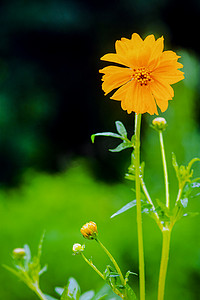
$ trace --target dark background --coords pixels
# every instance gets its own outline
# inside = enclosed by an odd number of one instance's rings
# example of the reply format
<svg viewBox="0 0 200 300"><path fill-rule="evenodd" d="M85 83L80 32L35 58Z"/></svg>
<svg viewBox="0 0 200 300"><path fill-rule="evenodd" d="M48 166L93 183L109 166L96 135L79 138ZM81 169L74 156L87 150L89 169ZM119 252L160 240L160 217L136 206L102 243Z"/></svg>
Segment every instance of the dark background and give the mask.
<svg viewBox="0 0 200 300"><path fill-rule="evenodd" d="M198 57L200 50L200 45L198 41L198 18L200 11L200 2L193 0L189 2L164 0L116 1L59 1L1 1L0 14L0 125L1 130L0 141L0 181L2 185L15 185L20 183L20 176L27 167L34 167L35 169L56 172L67 166L73 157L80 156L90 157L91 166L99 176L106 176L106 180L119 178L119 170L115 168L116 164L102 156L101 149L92 147L89 138L92 133L101 131L113 129L113 120L121 119L122 122L127 118L127 114L119 109L120 105L104 97L101 88L101 77L98 71L104 64L98 59L107 52L114 52L114 42L124 36L129 38L133 32L137 32L143 37L153 32L157 38L162 35L165 37L165 49L185 49L191 51ZM196 118L200 117L199 103ZM199 89L196 96L199 101ZM104 172L109 169L113 172Z"/></svg>

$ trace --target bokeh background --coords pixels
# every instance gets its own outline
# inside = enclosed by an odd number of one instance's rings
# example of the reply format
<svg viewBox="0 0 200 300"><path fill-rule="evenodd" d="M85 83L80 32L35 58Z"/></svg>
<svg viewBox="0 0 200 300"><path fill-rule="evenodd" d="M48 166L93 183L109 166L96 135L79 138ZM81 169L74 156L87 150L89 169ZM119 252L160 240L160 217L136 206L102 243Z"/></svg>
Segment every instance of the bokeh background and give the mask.
<svg viewBox="0 0 200 300"><path fill-rule="evenodd" d="M171 153L175 151L179 164L186 164L195 156L200 156L200 92L199 88L200 68L200 44L198 40L198 21L200 13L200 4L198 0L183 1L165 0L104 0L100 1L72 0L45 0L41 1L3 0L0 6L0 246L0 264L12 265L11 253L13 248L21 247L27 242L35 254L42 231L46 230L42 260L43 264L48 263L48 272L41 277L41 289L55 297L54 286L65 286L69 276L74 276L78 281L83 292L89 289L98 290L104 282L79 257L72 256L72 244L77 242L86 244L86 253L103 271L108 260L94 242L83 240L80 234L80 227L86 222L92 220L98 224L101 239L117 259L124 272L130 270L138 273L137 241L135 213L133 209L111 220L110 216L128 202L134 199L131 182L125 182L124 175L130 162L130 150L113 154L107 150L117 144L110 138L98 138L93 146L90 140L91 133L106 131L115 131L114 121L121 120L127 128L129 135L133 133L134 116L121 110L120 103L112 101L103 95L99 70L105 64L98 59L106 53L114 51L114 42L122 37L130 37L133 32L139 33L143 38L152 32L157 38L163 35L165 39L165 49L172 49L181 55L180 61L184 64L185 80L174 86L175 96L167 111L161 115L167 119L169 125L164 135L169 166L170 187L172 203L177 191L177 184L174 171L171 165ZM200 270L200 216L180 221L173 230L170 258L166 288L166 299L198 300L199 294ZM149 126L153 117L144 114L142 125L142 158L145 162L145 179L153 198L163 199L163 179L160 153L157 134ZM145 250L147 289L147 300L155 300L157 287L161 249L161 235L154 222L144 215ZM8 300L38 299L28 288L4 268L0 266L0 298ZM200 211L200 198L195 198L190 202L188 211ZM138 277L134 277L129 280L137 292L138 286ZM197 163L193 170L195 175L200 174L200 167Z"/></svg>

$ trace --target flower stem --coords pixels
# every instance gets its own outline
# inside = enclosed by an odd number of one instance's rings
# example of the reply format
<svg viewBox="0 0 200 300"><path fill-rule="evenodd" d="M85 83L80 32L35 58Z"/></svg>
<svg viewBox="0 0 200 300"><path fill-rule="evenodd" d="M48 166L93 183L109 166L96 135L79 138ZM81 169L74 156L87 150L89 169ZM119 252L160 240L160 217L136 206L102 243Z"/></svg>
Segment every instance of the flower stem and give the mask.
<svg viewBox="0 0 200 300"><path fill-rule="evenodd" d="M162 243L162 252L160 268L159 280L158 287L158 300L164 300L165 283L166 279L167 268L168 264L169 254L170 244L171 234L171 230L167 229L169 230L163 230L162 233L163 240Z"/></svg>
<svg viewBox="0 0 200 300"><path fill-rule="evenodd" d="M82 252L81 253L81 254L83 258L86 262L87 263L91 266L96 273L104 280L105 280L104 276L96 267L93 263L86 258Z"/></svg>
<svg viewBox="0 0 200 300"><path fill-rule="evenodd" d="M136 191L136 200L137 220L138 244L139 260L139 272L140 292L140 300L145 300L145 276L144 259L143 238L142 219L141 206L140 185L140 136L141 118L141 114L135 114L135 171Z"/></svg>
<svg viewBox="0 0 200 300"><path fill-rule="evenodd" d="M165 184L166 200L166 207L169 208L169 186L168 177L167 166L165 153L163 137L162 131L159 131L159 135L161 150L163 166L164 172Z"/></svg>
<svg viewBox="0 0 200 300"><path fill-rule="evenodd" d="M182 192L182 188L179 188L178 195L177 194L176 204L177 204L181 197Z"/></svg>
<svg viewBox="0 0 200 300"><path fill-rule="evenodd" d="M22 279L27 286L33 291L35 292L38 297L42 300L47 300L46 296L42 293L41 289L40 289L38 281L34 282L32 280L29 276L25 269L22 266L21 271L23 275Z"/></svg>
<svg viewBox="0 0 200 300"><path fill-rule="evenodd" d="M110 259L115 267L117 272L119 275L121 281L124 286L126 283L121 271L121 270L116 261L109 251L107 249L101 242L100 240L96 238L96 240L99 244Z"/></svg>
<svg viewBox="0 0 200 300"><path fill-rule="evenodd" d="M35 291L35 292L40 299L43 300L47 300L47 299L38 286L37 286L34 291Z"/></svg>

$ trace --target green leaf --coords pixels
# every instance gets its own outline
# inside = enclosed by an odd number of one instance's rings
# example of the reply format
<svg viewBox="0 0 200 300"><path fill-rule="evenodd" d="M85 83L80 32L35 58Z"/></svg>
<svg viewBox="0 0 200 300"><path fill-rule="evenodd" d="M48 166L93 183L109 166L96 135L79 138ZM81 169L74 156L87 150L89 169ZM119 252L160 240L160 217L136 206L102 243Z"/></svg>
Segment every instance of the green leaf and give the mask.
<svg viewBox="0 0 200 300"><path fill-rule="evenodd" d="M78 300L80 296L80 288L77 282L74 278L70 277L72 278L69 278L67 286L65 287L63 293L61 297L61 300L67 300L71 299L74 300Z"/></svg>
<svg viewBox="0 0 200 300"><path fill-rule="evenodd" d="M138 274L134 272L131 272L130 270L128 271L127 272L125 276L126 281L128 281L129 276L130 274L138 276Z"/></svg>
<svg viewBox="0 0 200 300"><path fill-rule="evenodd" d="M188 199L196 197L200 195L200 182L192 181L192 182L185 185L183 192L183 194L185 198L190 198Z"/></svg>
<svg viewBox="0 0 200 300"><path fill-rule="evenodd" d="M125 175L125 179L132 180L130 181L135 181L135 175L127 173Z"/></svg>
<svg viewBox="0 0 200 300"><path fill-rule="evenodd" d="M34 256L32 261L33 262L29 263L29 272L31 279L32 277L33 282L39 282L39 278L40 266L40 260L38 256Z"/></svg>
<svg viewBox="0 0 200 300"><path fill-rule="evenodd" d="M28 271L29 267L29 264L31 260L31 252L29 247L26 243L24 246L24 249L26 254L24 258L24 266L26 271Z"/></svg>
<svg viewBox="0 0 200 300"><path fill-rule="evenodd" d="M136 206L136 200L133 200L124 206L110 217L111 218L112 218L130 209L135 206ZM152 206L153 205L149 204L146 200L142 200L141 198L141 205L142 213L149 213L153 211Z"/></svg>
<svg viewBox="0 0 200 300"><path fill-rule="evenodd" d="M84 293L80 296L80 300L91 300L94 296L95 294L93 290L89 290L91 291L88 291Z"/></svg>
<svg viewBox="0 0 200 300"><path fill-rule="evenodd" d="M55 290L57 294L61 296L63 294L64 290L64 288L58 287L56 287Z"/></svg>
<svg viewBox="0 0 200 300"><path fill-rule="evenodd" d="M199 212L189 212L187 213L186 213L182 216L185 217L195 217L199 215Z"/></svg>
<svg viewBox="0 0 200 300"><path fill-rule="evenodd" d="M125 127L122 122L118 121L115 122L116 128L118 132L122 137L127 138L127 132Z"/></svg>
<svg viewBox="0 0 200 300"><path fill-rule="evenodd" d="M46 299L49 300L58 300L58 299L51 296L47 294L44 294Z"/></svg>
<svg viewBox="0 0 200 300"><path fill-rule="evenodd" d="M44 231L40 239L38 247L38 255L37 256L39 260L40 260L40 259L42 252L42 247L45 234L45 231Z"/></svg>
<svg viewBox="0 0 200 300"><path fill-rule="evenodd" d="M181 203L184 208L186 208L188 204L188 198L183 198L185 199L180 199Z"/></svg>
<svg viewBox="0 0 200 300"><path fill-rule="evenodd" d="M156 199L157 205L155 209L155 210L159 216L161 221L166 222L170 221L170 214L169 210L163 202L158 199Z"/></svg>
<svg viewBox="0 0 200 300"><path fill-rule="evenodd" d="M121 300L121 298L114 293L108 284L105 284L94 297L93 300L103 300L101 299L110 300Z"/></svg>
<svg viewBox="0 0 200 300"><path fill-rule="evenodd" d="M91 135L91 139L92 143L94 143L95 137L98 136L106 136L111 137L118 138L122 139L122 136L118 134L110 132L101 132L103 133L98 133Z"/></svg>
<svg viewBox="0 0 200 300"><path fill-rule="evenodd" d="M39 276L40 276L45 272L47 271L48 266L46 264L39 272Z"/></svg>
<svg viewBox="0 0 200 300"><path fill-rule="evenodd" d="M126 284L125 287L125 291L126 299L132 300L136 300L137 299L135 293L134 292L128 284Z"/></svg>
<svg viewBox="0 0 200 300"><path fill-rule="evenodd" d="M10 272L12 273L19 278L23 280L21 273L12 268L8 266L3 264L2 266Z"/></svg>
<svg viewBox="0 0 200 300"><path fill-rule="evenodd" d="M133 145L129 142L125 141L124 142L120 144L114 149L109 149L110 152L119 152L127 148L131 148L132 146Z"/></svg>
<svg viewBox="0 0 200 300"><path fill-rule="evenodd" d="M173 152L172 154L172 164L176 172L178 178L178 165L175 154Z"/></svg>
<svg viewBox="0 0 200 300"><path fill-rule="evenodd" d="M130 202L124 206L110 217L111 218L112 218L126 211L135 206L136 206L136 200L134 200Z"/></svg>

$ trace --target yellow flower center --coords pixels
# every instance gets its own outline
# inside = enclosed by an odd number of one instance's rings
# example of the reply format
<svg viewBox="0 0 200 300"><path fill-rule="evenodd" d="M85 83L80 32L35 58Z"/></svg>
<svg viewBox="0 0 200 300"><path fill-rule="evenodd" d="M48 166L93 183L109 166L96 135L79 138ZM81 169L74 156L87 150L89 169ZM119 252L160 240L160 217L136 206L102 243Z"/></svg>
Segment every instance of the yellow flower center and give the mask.
<svg viewBox="0 0 200 300"><path fill-rule="evenodd" d="M133 72L132 78L136 80L141 86L145 85L145 86L152 81L152 79L150 75L152 73L149 70L144 67L139 67L141 68L133 69L134 73Z"/></svg>

